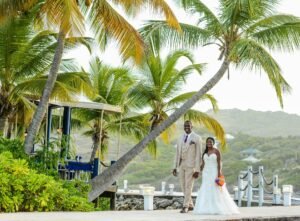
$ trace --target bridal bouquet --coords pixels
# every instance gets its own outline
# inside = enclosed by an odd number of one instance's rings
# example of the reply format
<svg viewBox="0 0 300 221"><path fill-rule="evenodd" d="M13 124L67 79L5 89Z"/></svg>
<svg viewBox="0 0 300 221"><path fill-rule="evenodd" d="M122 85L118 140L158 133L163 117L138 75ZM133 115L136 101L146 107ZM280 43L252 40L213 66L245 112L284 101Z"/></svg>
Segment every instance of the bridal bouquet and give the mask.
<svg viewBox="0 0 300 221"><path fill-rule="evenodd" d="M219 177L215 179L215 183L220 186L222 187L224 185L225 181L225 177L222 175L220 176Z"/></svg>

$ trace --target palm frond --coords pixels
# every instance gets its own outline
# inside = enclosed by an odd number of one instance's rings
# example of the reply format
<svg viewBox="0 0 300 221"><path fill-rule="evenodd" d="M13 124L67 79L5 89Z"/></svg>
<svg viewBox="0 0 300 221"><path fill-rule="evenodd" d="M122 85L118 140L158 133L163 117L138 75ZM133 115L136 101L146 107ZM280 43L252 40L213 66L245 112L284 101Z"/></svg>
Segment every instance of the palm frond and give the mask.
<svg viewBox="0 0 300 221"><path fill-rule="evenodd" d="M96 92L91 89L91 83L88 74L83 72L66 72L64 73L59 73L57 77L57 82L60 82L64 84L70 88L70 92L71 90L75 93L80 94L82 93L86 95L87 96L94 96L92 95Z"/></svg>
<svg viewBox="0 0 300 221"><path fill-rule="evenodd" d="M159 45L164 45L173 48L196 48L204 45L210 41L215 38L212 33L208 30L192 25L188 24L180 23L181 29L181 33L179 33L173 29L169 27L165 21L155 20L150 20L139 30L144 39L148 42L151 37L156 36L155 40L159 41Z"/></svg>
<svg viewBox="0 0 300 221"><path fill-rule="evenodd" d="M276 92L280 105L283 107L282 93L290 91L290 87L282 75L281 70L278 64L270 54L261 46L254 41L247 39L239 39L233 47L231 51L230 57L233 61L237 61L237 67L242 67L240 68L248 67L252 70L257 71L263 70L267 75L271 84L274 88Z"/></svg>
<svg viewBox="0 0 300 221"><path fill-rule="evenodd" d="M142 40L139 34L117 11L105 0L94 0L91 11L89 15L91 22L92 27L98 37L104 29L110 36L117 40L120 45L120 51L123 58L126 59L133 57L137 63L140 63L142 58L144 54L144 45Z"/></svg>
<svg viewBox="0 0 300 221"><path fill-rule="evenodd" d="M84 18L81 12L76 0L46 0L43 5L37 17L37 22L44 23L42 22L47 21L47 25L51 27L57 27L66 34L70 34L72 36L80 35L81 36L83 35L85 30L84 23Z"/></svg>
<svg viewBox="0 0 300 221"><path fill-rule="evenodd" d="M173 94L177 91L179 91L182 86L182 84L186 82L187 77L191 74L195 72L200 73L202 73L203 68L203 64L191 64L178 71L174 72L173 70L171 79L168 80L170 81L165 81L165 82L162 93L164 93L166 98Z"/></svg>
<svg viewBox="0 0 300 221"><path fill-rule="evenodd" d="M198 14L199 16L199 22L197 23L201 24L204 23L205 27L214 33L215 36L220 36L224 31L221 23L218 18L202 1L198 0L180 0L181 3L184 9L193 15Z"/></svg>
<svg viewBox="0 0 300 221"><path fill-rule="evenodd" d="M292 16L280 16L279 18L273 19L273 21L264 28L260 27L259 28L255 27L257 31L250 33L249 37L272 50L293 51L300 48L300 19ZM280 18L282 22L278 21Z"/></svg>
<svg viewBox="0 0 300 221"><path fill-rule="evenodd" d="M176 51L168 55L166 59L165 60L164 68L162 72L162 81L167 81L170 79L173 68L174 69L180 58L185 58L189 60L189 62L194 63L194 57L192 53L186 50L176 50Z"/></svg>
<svg viewBox="0 0 300 221"><path fill-rule="evenodd" d="M113 0L113 3L123 5L127 13L131 14L135 14L143 9L142 7L149 9L156 13L164 14L166 18L167 23L172 27L178 29L176 30L180 30L180 27L176 18L173 12L165 0Z"/></svg>
<svg viewBox="0 0 300 221"><path fill-rule="evenodd" d="M93 51L93 47L95 47L95 43L93 38L89 37L69 37L65 39L65 53L69 52L69 50L73 50L75 48L79 46L85 46L91 54Z"/></svg>
<svg viewBox="0 0 300 221"><path fill-rule="evenodd" d="M1 1L0 2L0 23L4 21L10 16L15 16L21 11L27 11L35 5L38 1L39 0L3 0Z"/></svg>
<svg viewBox="0 0 300 221"><path fill-rule="evenodd" d="M240 27L246 26L250 22L260 19L263 17L273 14L278 3L278 0L271 1L267 0L253 0L249 1L241 0L224 0L220 1L221 7L221 20L224 26L231 29L236 25Z"/></svg>
<svg viewBox="0 0 300 221"><path fill-rule="evenodd" d="M189 92L182 94L179 95L173 98L167 102L167 106L168 110L171 110L176 108L180 105L185 102L189 99L196 93L198 92L194 91L193 92ZM217 100L213 97L215 96L208 94L204 94L199 100L199 102L204 101L209 101L211 104L214 111L217 112L219 109L217 102Z"/></svg>
<svg viewBox="0 0 300 221"><path fill-rule="evenodd" d="M153 88L148 85L144 84L142 84L142 82L131 88L128 95L130 100L133 107L133 108L140 109L145 108L152 100L156 100L157 98L156 93L153 89Z"/></svg>

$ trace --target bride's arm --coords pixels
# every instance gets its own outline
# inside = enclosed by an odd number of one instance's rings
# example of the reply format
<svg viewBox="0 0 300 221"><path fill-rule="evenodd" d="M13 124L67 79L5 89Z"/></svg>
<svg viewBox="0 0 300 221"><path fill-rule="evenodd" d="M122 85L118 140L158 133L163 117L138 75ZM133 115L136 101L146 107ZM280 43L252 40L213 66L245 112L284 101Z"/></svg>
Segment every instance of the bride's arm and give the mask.
<svg viewBox="0 0 300 221"><path fill-rule="evenodd" d="M202 162L200 168L201 173L203 169L205 164L204 160L202 158Z"/></svg>
<svg viewBox="0 0 300 221"><path fill-rule="evenodd" d="M218 173L218 177L222 175L221 168L221 155L219 151L220 150L216 150L217 160L217 165Z"/></svg>

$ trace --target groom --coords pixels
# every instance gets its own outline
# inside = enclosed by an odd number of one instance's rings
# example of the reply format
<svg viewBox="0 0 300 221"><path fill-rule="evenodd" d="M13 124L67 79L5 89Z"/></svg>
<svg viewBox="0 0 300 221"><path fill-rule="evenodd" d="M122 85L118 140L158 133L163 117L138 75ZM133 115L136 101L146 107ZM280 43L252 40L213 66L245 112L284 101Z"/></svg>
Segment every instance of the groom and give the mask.
<svg viewBox="0 0 300 221"><path fill-rule="evenodd" d="M191 195L193 187L194 180L199 177L200 168L201 152L202 146L201 137L192 131L192 121L184 121L184 130L185 132L183 136L178 140L175 161L175 165L173 171L173 175L177 177L177 172L179 169L179 174L181 185L182 191L184 195L184 199L183 206L181 213L186 213L190 210L193 210L193 203Z"/></svg>

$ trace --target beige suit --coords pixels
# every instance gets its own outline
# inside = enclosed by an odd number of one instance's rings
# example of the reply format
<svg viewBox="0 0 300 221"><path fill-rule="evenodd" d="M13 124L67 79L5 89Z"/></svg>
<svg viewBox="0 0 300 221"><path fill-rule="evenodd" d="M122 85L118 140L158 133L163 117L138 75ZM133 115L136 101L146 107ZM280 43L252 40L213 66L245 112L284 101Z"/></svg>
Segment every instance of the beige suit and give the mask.
<svg viewBox="0 0 300 221"><path fill-rule="evenodd" d="M179 139L177 144L177 148L175 160L175 167L179 174L181 185L182 190L184 195L184 200L183 207L193 207L193 202L191 196L193 185L195 178L193 178L193 172L200 172L200 164L202 152L202 146L201 137L193 132L191 132L188 137L186 142L184 142L186 134Z"/></svg>

